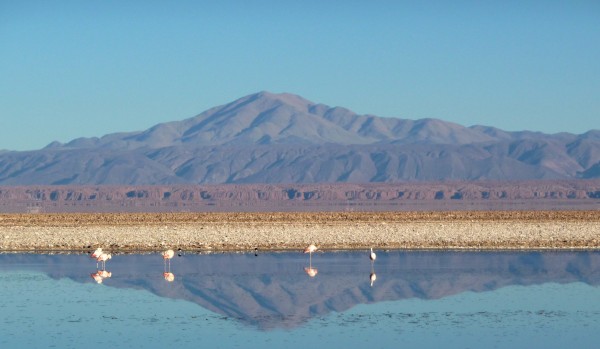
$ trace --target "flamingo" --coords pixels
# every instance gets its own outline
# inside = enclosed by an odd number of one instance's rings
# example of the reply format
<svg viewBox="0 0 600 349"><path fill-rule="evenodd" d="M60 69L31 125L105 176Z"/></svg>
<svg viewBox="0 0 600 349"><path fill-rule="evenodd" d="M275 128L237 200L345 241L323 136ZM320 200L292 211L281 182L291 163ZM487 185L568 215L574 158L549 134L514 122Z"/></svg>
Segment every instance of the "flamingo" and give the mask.
<svg viewBox="0 0 600 349"><path fill-rule="evenodd" d="M164 269L165 273L170 273L170 261L174 256L174 251L170 249L166 250L167 251L162 252L162 256L164 261ZM167 269L167 260L168 262L168 272ZM166 280L166 275L165 278Z"/></svg>
<svg viewBox="0 0 600 349"><path fill-rule="evenodd" d="M303 253L309 253L311 254L317 250L317 247L313 244L311 244L307 247L306 247Z"/></svg>
<svg viewBox="0 0 600 349"><path fill-rule="evenodd" d="M313 244L311 244L307 247L306 247L303 253L309 253L309 264L313 263L312 262L312 253L316 251L317 249L317 247Z"/></svg>
<svg viewBox="0 0 600 349"><path fill-rule="evenodd" d="M162 253L163 259L172 259L174 256L174 251L170 249L163 252Z"/></svg>
<svg viewBox="0 0 600 349"><path fill-rule="evenodd" d="M163 273L164 279L168 282L173 282L175 277L173 273L169 272L165 272Z"/></svg>
<svg viewBox="0 0 600 349"><path fill-rule="evenodd" d="M103 266L102 270L105 270L105 262L110 259L112 258L112 256L111 254L103 253L99 255L96 260L98 261L96 262L102 262Z"/></svg>
<svg viewBox="0 0 600 349"><path fill-rule="evenodd" d="M370 248L370 255L369 257L372 262L374 262L375 261L377 257L375 253L374 253L372 248Z"/></svg>
<svg viewBox="0 0 600 349"><path fill-rule="evenodd" d="M90 258L96 259L97 258L102 254L102 248L97 248L90 256Z"/></svg>

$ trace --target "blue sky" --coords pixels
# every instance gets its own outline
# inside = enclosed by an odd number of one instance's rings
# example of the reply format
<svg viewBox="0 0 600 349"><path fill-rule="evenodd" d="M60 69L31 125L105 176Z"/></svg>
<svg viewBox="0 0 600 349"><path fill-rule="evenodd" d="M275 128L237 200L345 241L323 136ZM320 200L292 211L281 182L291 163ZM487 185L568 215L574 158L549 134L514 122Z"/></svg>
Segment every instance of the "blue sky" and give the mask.
<svg viewBox="0 0 600 349"><path fill-rule="evenodd" d="M22 150L37 149L55 140L64 142L80 136L100 136L111 132L142 130L158 123L191 117L209 108L261 90L295 93L315 102L346 107L356 112L413 119L432 117L467 125L482 124L509 130L534 130L552 133L562 131L577 133L600 128L600 5L599 1L311 1L116 1L20 1L0 0L0 124L2 131L0 149Z"/></svg>

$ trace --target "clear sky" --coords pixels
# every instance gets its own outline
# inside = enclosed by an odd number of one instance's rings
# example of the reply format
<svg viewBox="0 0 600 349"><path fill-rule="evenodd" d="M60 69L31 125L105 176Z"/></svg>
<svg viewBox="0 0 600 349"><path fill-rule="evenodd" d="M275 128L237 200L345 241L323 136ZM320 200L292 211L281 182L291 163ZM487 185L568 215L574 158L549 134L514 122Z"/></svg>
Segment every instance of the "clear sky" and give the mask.
<svg viewBox="0 0 600 349"><path fill-rule="evenodd" d="M111 132L143 130L157 123L188 118L209 108L261 90L295 93L315 102L347 107L355 112L413 119L433 117L466 125L483 124L510 130L534 130L552 133L562 131L577 133L600 128L600 1L484 1L356 1L299 0L132 1L56 1L0 0L0 149L22 150L37 149L55 140L65 142L80 136L100 136Z"/></svg>

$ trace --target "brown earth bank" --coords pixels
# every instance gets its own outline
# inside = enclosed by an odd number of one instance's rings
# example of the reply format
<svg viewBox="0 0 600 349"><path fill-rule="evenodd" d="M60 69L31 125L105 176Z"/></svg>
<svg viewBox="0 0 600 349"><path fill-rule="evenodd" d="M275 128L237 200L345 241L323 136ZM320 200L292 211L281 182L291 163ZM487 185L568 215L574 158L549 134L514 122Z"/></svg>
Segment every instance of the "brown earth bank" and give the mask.
<svg viewBox="0 0 600 349"><path fill-rule="evenodd" d="M120 213L98 214L72 213L50 214L0 214L0 251L88 251L97 247L113 252L162 250L166 248L209 251L302 249L311 242L323 249L401 248L406 249L600 249L600 211L499 211L375 212L263 213Z"/></svg>
<svg viewBox="0 0 600 349"><path fill-rule="evenodd" d="M533 181L421 182L377 183L259 184L128 186L0 186L0 213L73 212L220 212L243 211L249 212L284 211L377 211L520 210L592 210L600 208L600 180L541 180Z"/></svg>

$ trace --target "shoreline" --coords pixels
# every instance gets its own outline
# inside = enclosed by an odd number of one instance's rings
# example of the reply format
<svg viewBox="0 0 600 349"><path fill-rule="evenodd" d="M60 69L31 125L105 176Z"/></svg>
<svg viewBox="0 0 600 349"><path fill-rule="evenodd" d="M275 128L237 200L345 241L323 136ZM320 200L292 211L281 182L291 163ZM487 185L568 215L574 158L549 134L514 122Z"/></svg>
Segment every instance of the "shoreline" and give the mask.
<svg viewBox="0 0 600 349"><path fill-rule="evenodd" d="M301 250L311 242L323 250L395 249L412 250L511 250L600 250L600 211L449 211L444 212L333 212L311 213L123 213L101 214L0 214L0 252L83 252L98 247L115 252L151 252L171 248L192 252L277 251Z"/></svg>

